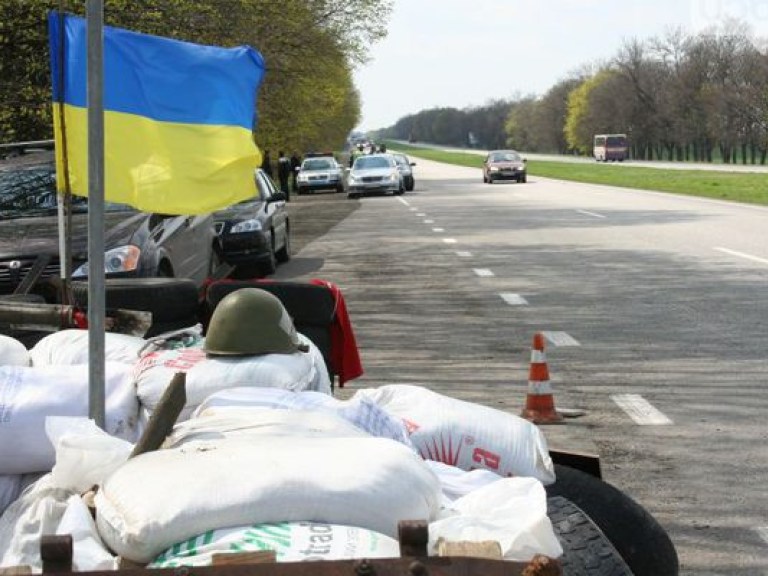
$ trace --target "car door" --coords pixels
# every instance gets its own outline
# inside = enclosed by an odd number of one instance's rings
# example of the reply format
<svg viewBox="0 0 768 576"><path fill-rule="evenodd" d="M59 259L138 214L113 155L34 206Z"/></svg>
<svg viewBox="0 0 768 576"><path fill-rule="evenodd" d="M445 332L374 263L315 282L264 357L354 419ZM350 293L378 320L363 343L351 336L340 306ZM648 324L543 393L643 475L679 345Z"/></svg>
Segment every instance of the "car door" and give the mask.
<svg viewBox="0 0 768 576"><path fill-rule="evenodd" d="M273 181L262 172L258 172L256 179L257 187L259 188L260 196L264 203L263 208L265 212L268 226L272 229L274 236L274 247L275 251L280 250L286 242L288 232L287 227L287 213L284 201L278 201L270 202L271 197L278 191Z"/></svg>

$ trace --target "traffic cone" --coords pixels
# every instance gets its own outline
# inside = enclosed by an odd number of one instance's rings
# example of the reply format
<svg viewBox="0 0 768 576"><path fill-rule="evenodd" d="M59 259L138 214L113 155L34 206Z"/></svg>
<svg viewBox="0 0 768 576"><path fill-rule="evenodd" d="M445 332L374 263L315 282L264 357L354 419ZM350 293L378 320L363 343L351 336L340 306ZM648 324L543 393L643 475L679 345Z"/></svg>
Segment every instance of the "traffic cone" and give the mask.
<svg viewBox="0 0 768 576"><path fill-rule="evenodd" d="M562 423L563 416L556 411L554 404L554 400L545 353L544 338L543 333L536 333L533 338L529 376L529 382L526 405L521 414L522 417L537 424Z"/></svg>

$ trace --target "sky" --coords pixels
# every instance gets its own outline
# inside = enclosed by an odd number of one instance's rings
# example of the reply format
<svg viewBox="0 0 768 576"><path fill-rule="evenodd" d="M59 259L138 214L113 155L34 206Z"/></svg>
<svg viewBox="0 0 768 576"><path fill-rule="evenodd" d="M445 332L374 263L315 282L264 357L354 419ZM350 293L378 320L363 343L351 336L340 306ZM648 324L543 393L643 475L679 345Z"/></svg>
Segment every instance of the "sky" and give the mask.
<svg viewBox="0 0 768 576"><path fill-rule="evenodd" d="M693 35L730 20L746 23L758 39L768 38L768 0L515 0L395 0L386 39L372 46L369 63L355 70L355 82L362 98L362 118L359 129L370 130L389 127L405 116L436 107L462 108L481 106L494 99L510 99L531 95L540 96L557 83L585 67L610 60L628 40L646 41L678 27Z"/></svg>

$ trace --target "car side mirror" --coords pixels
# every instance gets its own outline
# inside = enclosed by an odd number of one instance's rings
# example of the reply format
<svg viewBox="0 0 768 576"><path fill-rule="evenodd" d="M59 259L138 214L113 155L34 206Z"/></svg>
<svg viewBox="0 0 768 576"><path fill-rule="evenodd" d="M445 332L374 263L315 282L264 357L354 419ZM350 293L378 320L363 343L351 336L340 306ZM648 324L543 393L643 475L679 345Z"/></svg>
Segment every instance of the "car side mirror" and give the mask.
<svg viewBox="0 0 768 576"><path fill-rule="evenodd" d="M411 162L410 165L411 166L416 166L416 163L415 162Z"/></svg>
<svg viewBox="0 0 768 576"><path fill-rule="evenodd" d="M267 199L267 204L275 202L283 201L287 201L287 196L285 192L281 191L278 191L274 193Z"/></svg>
<svg viewBox="0 0 768 576"><path fill-rule="evenodd" d="M523 163L527 163L527 158L523 158Z"/></svg>

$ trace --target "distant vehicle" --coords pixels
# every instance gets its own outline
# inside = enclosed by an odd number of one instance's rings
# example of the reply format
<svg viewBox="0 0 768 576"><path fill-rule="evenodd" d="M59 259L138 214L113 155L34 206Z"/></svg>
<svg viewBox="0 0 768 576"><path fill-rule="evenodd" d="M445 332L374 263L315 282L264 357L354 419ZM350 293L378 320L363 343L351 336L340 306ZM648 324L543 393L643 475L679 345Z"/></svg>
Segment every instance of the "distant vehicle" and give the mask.
<svg viewBox="0 0 768 576"><path fill-rule="evenodd" d="M519 183L523 183L527 182L527 175L526 160L517 152L513 150L495 150L489 152L485 157L482 168L483 174L483 182L490 184L498 180L514 180Z"/></svg>
<svg viewBox="0 0 768 576"><path fill-rule="evenodd" d="M391 193L397 195L404 194L405 188L403 177L392 154L373 154L358 156L355 160L348 174L347 182L348 198L356 198L363 195Z"/></svg>
<svg viewBox="0 0 768 576"><path fill-rule="evenodd" d="M290 222L286 203L287 197L285 193L278 190L275 184L263 170L257 169L255 175L254 197L245 200L214 213L215 227L221 243L223 260L227 263L235 267L234 275L238 277L274 274L278 262L285 262L291 259L290 230Z"/></svg>
<svg viewBox="0 0 768 576"><path fill-rule="evenodd" d="M626 134L600 134L594 136L593 154L596 161L600 161L604 162L611 161L622 161L628 158L628 144Z"/></svg>
<svg viewBox="0 0 768 576"><path fill-rule="evenodd" d="M321 190L332 190L340 193L344 193L344 171L342 167L335 159L332 153L315 153L310 157L306 157L299 168L297 177L298 195Z"/></svg>
<svg viewBox="0 0 768 576"><path fill-rule="evenodd" d="M52 151L36 151L0 161L0 294L12 294L36 264L42 271L32 291L53 302L56 295L46 289L46 285L61 276L57 209L56 174ZM177 216L141 212L127 205L105 202L104 215L105 278L170 277L192 279L199 287L218 266L218 244L211 215ZM72 265L72 279L79 280L87 279L88 198L73 196L71 237Z"/></svg>
<svg viewBox="0 0 768 576"><path fill-rule="evenodd" d="M403 177L404 185L406 191L413 191L415 184L415 179L413 173L412 167L416 165L416 163L409 160L408 156L402 153L392 153L393 156Z"/></svg>

